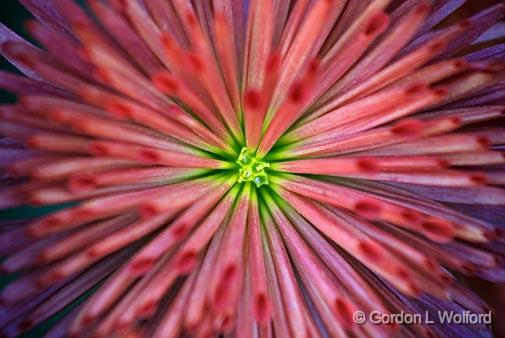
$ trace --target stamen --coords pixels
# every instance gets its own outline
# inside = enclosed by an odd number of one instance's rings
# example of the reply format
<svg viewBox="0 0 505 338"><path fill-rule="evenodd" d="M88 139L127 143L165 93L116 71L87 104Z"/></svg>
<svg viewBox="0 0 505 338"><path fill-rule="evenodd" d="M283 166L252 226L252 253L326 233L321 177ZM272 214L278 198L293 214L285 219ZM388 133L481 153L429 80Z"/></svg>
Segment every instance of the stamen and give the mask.
<svg viewBox="0 0 505 338"><path fill-rule="evenodd" d="M239 166L239 176L238 181L239 183L246 182L254 182L258 188L264 185L269 185L268 175L265 169L270 168L270 164L266 162L261 161L250 151L246 148L243 148L236 162Z"/></svg>

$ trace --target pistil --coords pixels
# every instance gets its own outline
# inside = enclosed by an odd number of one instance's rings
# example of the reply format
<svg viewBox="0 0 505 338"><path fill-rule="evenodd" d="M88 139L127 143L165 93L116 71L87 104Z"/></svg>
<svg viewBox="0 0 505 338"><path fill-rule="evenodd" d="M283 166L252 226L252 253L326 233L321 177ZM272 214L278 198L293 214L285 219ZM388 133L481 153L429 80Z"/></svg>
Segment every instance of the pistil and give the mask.
<svg viewBox="0 0 505 338"><path fill-rule="evenodd" d="M253 152L248 149L248 148L243 147L236 162L239 166L239 176L238 181L239 183L253 181L258 188L264 185L269 184L268 175L265 169L270 167L269 163L258 160Z"/></svg>

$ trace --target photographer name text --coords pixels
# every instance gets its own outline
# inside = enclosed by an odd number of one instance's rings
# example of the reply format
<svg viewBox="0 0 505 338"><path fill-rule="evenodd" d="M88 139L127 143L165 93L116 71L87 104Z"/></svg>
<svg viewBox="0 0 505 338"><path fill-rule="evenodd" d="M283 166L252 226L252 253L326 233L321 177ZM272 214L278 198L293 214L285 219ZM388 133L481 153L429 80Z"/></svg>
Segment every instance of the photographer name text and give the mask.
<svg viewBox="0 0 505 338"><path fill-rule="evenodd" d="M353 315L354 322L361 325L367 323L382 325L387 325L394 324L401 325L424 324L446 324L469 325L490 325L492 321L492 312L478 314L468 311L456 312L458 311L444 311L417 313L408 313L404 312L396 313L383 313L379 311L372 311L368 314L362 311L356 311Z"/></svg>

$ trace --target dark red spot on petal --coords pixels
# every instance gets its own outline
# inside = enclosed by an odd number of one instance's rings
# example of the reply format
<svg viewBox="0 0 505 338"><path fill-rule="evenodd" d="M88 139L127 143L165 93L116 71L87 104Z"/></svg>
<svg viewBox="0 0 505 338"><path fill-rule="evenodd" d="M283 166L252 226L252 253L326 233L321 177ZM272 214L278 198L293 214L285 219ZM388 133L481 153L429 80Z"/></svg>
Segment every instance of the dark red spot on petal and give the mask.
<svg viewBox="0 0 505 338"><path fill-rule="evenodd" d="M420 222L421 217L419 213L412 210L402 210L401 213L402 218L410 224L416 224Z"/></svg>
<svg viewBox="0 0 505 338"><path fill-rule="evenodd" d="M37 21L33 20L27 20L24 24L25 29L29 32L30 32L31 35L35 35L35 34L37 31L39 26L38 25Z"/></svg>
<svg viewBox="0 0 505 338"><path fill-rule="evenodd" d="M18 53L15 57L16 60L24 66L28 68L33 68L34 66L34 61L27 55L22 53Z"/></svg>
<svg viewBox="0 0 505 338"><path fill-rule="evenodd" d="M415 96L421 93L428 88L426 86L425 84L415 84L409 87L405 90L405 94L409 96Z"/></svg>
<svg viewBox="0 0 505 338"><path fill-rule="evenodd" d="M337 299L334 306L335 310L336 313L341 322L348 327L353 325L353 312L351 308L347 302L341 299Z"/></svg>
<svg viewBox="0 0 505 338"><path fill-rule="evenodd" d="M65 276L62 272L57 270L53 270L39 278L36 282L37 287L41 289L43 289L53 285L61 281L65 278Z"/></svg>
<svg viewBox="0 0 505 338"><path fill-rule="evenodd" d="M90 314L86 314L82 317L81 322L82 326L88 326L92 324L95 321L96 317Z"/></svg>
<svg viewBox="0 0 505 338"><path fill-rule="evenodd" d="M362 200L357 202L354 206L354 211L361 215L362 216L368 218L376 218L381 211L381 208L379 204L371 200Z"/></svg>
<svg viewBox="0 0 505 338"><path fill-rule="evenodd" d="M168 50L173 50L174 46L174 41L171 36L167 34L163 34L161 38L163 46Z"/></svg>
<svg viewBox="0 0 505 338"><path fill-rule="evenodd" d="M94 190L96 187L96 180L91 176L79 176L77 177L73 177L68 180L67 184L67 188L72 192L88 192Z"/></svg>
<svg viewBox="0 0 505 338"><path fill-rule="evenodd" d="M445 273L443 273L440 275L440 279L442 280L445 285L450 285L454 283L454 278L453 278L449 275Z"/></svg>
<svg viewBox="0 0 505 338"><path fill-rule="evenodd" d="M92 154L96 156L103 156L108 155L110 151L109 147L105 144L97 142L92 142L94 143L90 143L88 147L88 151Z"/></svg>
<svg viewBox="0 0 505 338"><path fill-rule="evenodd" d="M411 284L410 286L409 284L409 289L413 296L416 297L420 297L422 295L422 291L420 288L415 285Z"/></svg>
<svg viewBox="0 0 505 338"><path fill-rule="evenodd" d="M155 216L159 214L158 208L153 204L145 204L139 207L140 211L140 212L143 217L147 219Z"/></svg>
<svg viewBox="0 0 505 338"><path fill-rule="evenodd" d="M145 273L150 270L154 263L154 260L151 258L140 258L142 259L138 259L131 263L129 267L130 272L134 275L137 276L143 275Z"/></svg>
<svg viewBox="0 0 505 338"><path fill-rule="evenodd" d="M405 281L409 281L411 278L411 276L409 272L402 268L400 268L396 270L396 274L403 280Z"/></svg>
<svg viewBox="0 0 505 338"><path fill-rule="evenodd" d="M321 65L321 60L318 58L316 58L311 61L308 67L307 72L308 77L313 77L317 74L320 69Z"/></svg>
<svg viewBox="0 0 505 338"><path fill-rule="evenodd" d="M455 68L461 70L465 69L469 67L469 63L465 60L461 59L456 59L453 64Z"/></svg>
<svg viewBox="0 0 505 338"><path fill-rule="evenodd" d="M96 77L102 81L107 83L111 83L112 81L112 79L110 73L105 69L97 67L95 67L94 71L93 71Z"/></svg>
<svg viewBox="0 0 505 338"><path fill-rule="evenodd" d="M385 13L381 12L371 18L369 22L366 27L364 32L366 36L371 37L379 34L383 32L385 29L389 21L389 18Z"/></svg>
<svg viewBox="0 0 505 338"><path fill-rule="evenodd" d="M192 27L196 27L198 25L198 21L196 17L193 13L189 12L186 15L186 20L189 26L190 25Z"/></svg>
<svg viewBox="0 0 505 338"><path fill-rule="evenodd" d="M377 245L371 242L370 242L363 241L358 244L358 248L360 252L366 256L369 259L373 261L378 261L382 259L382 252L381 248Z"/></svg>
<svg viewBox="0 0 505 338"><path fill-rule="evenodd" d="M87 208L83 206L78 209L76 209L74 210L74 214L75 218L79 218L84 219L94 216L94 212L88 208Z"/></svg>
<svg viewBox="0 0 505 338"><path fill-rule="evenodd" d="M109 102L106 106L107 111L118 117L126 118L130 118L133 114L133 110L132 109L128 104L121 102L115 101Z"/></svg>
<svg viewBox="0 0 505 338"><path fill-rule="evenodd" d="M439 336L432 331L433 330L427 328L423 328L425 335L429 338L439 338Z"/></svg>
<svg viewBox="0 0 505 338"><path fill-rule="evenodd" d="M391 131L394 135L404 137L414 137L418 135L423 128L423 124L421 121L415 120L406 120L396 124L396 125L391 128Z"/></svg>
<svg viewBox="0 0 505 338"><path fill-rule="evenodd" d="M195 265L197 261L197 253L193 251L189 251L184 253L178 258L177 265L178 269L183 273L186 273L192 270Z"/></svg>
<svg viewBox="0 0 505 338"><path fill-rule="evenodd" d="M299 82L298 82L294 84L293 84L289 92L289 99L294 103L300 103L305 98L306 94L306 87L303 83Z"/></svg>
<svg viewBox="0 0 505 338"><path fill-rule="evenodd" d="M138 153L139 159L148 163L154 163L159 162L161 158L159 153L157 152L159 151L149 149L146 149L142 150Z"/></svg>
<svg viewBox="0 0 505 338"><path fill-rule="evenodd" d="M429 48L432 53L436 53L440 51L444 48L446 47L447 43L445 40L441 40L433 42L429 46Z"/></svg>
<svg viewBox="0 0 505 338"><path fill-rule="evenodd" d="M231 283L236 276L238 271L237 272L237 267L234 265L229 265L225 270L223 274L222 281L226 284L227 284Z"/></svg>
<svg viewBox="0 0 505 338"><path fill-rule="evenodd" d="M52 229L60 227L63 223L63 222L59 217L53 216L49 216L41 221L39 224L39 226L45 228Z"/></svg>
<svg viewBox="0 0 505 338"><path fill-rule="evenodd" d="M216 309L220 309L226 304L228 300L230 288L228 287L233 284L238 271L236 266L232 264L227 267L226 268L223 273L220 280L215 292L213 302Z"/></svg>
<svg viewBox="0 0 505 338"><path fill-rule="evenodd" d="M476 267L473 265L469 263L465 262L466 263L462 263L460 267L462 272L468 275L475 275L475 274L477 271Z"/></svg>
<svg viewBox="0 0 505 338"><path fill-rule="evenodd" d="M378 166L375 160L371 158L362 158L357 161L357 166L360 171L365 172L374 172L378 170Z"/></svg>
<svg viewBox="0 0 505 338"><path fill-rule="evenodd" d="M498 228L494 228L496 229L485 230L483 234L486 239L490 241L498 239L502 237L503 237L503 230Z"/></svg>
<svg viewBox="0 0 505 338"><path fill-rule="evenodd" d="M466 29L472 26L472 22L470 20L467 19L462 21L457 25L462 29Z"/></svg>
<svg viewBox="0 0 505 338"><path fill-rule="evenodd" d="M250 89L245 93L244 98L244 104L246 108L246 109L253 110L258 110L261 106L261 96L258 90Z"/></svg>
<svg viewBox="0 0 505 338"><path fill-rule="evenodd" d="M233 329L234 321L231 315L227 313L220 316L216 319L216 325L215 325L218 332L222 334L226 334L230 332Z"/></svg>
<svg viewBox="0 0 505 338"><path fill-rule="evenodd" d="M437 264L431 259L429 258L425 258L423 261L423 263L428 269L433 270L437 268Z"/></svg>
<svg viewBox="0 0 505 338"><path fill-rule="evenodd" d="M266 64L266 74L277 71L280 65L281 57L279 52L273 52L269 57Z"/></svg>
<svg viewBox="0 0 505 338"><path fill-rule="evenodd" d="M443 168L446 168L450 166L450 162L446 160L442 159L441 159L437 160L438 167L439 166Z"/></svg>
<svg viewBox="0 0 505 338"><path fill-rule="evenodd" d="M432 89L434 94L441 97L445 97L448 93L448 89L445 87L441 86L437 86Z"/></svg>
<svg viewBox="0 0 505 338"><path fill-rule="evenodd" d="M29 138L25 140L25 145L29 148L35 149L39 147L40 145L40 143L38 138L35 134L35 136L29 137Z"/></svg>
<svg viewBox="0 0 505 338"><path fill-rule="evenodd" d="M100 257L100 253L98 249L96 248L89 248L91 249L86 250L86 256L92 259L95 259Z"/></svg>
<svg viewBox="0 0 505 338"><path fill-rule="evenodd" d="M495 234L496 238L500 238L503 237L504 233L504 231L503 230L499 228L495 228L493 231Z"/></svg>
<svg viewBox="0 0 505 338"><path fill-rule="evenodd" d="M153 83L154 83L156 87L169 94L173 94L177 93L179 89L179 85L175 79L170 75L166 73L162 72L157 74L153 77Z"/></svg>
<svg viewBox="0 0 505 338"><path fill-rule="evenodd" d="M189 65L193 71L198 72L204 72L205 68L205 66L204 62L201 58L201 57L194 53L189 53L187 56L187 57L189 64Z"/></svg>
<svg viewBox="0 0 505 338"><path fill-rule="evenodd" d="M477 139L477 143L483 148L487 149L491 145L491 141L485 136L479 136Z"/></svg>
<svg viewBox="0 0 505 338"><path fill-rule="evenodd" d="M478 186L482 186L487 184L488 182L487 177L483 174L473 174L469 176L472 183Z"/></svg>
<svg viewBox="0 0 505 338"><path fill-rule="evenodd" d="M24 232L26 236L27 236L30 238L35 239L39 238L42 234L38 226L30 226L26 228Z"/></svg>
<svg viewBox="0 0 505 338"><path fill-rule="evenodd" d="M137 316L144 319L153 316L156 311L158 307L158 303L154 300L150 300L143 304L137 311Z"/></svg>
<svg viewBox="0 0 505 338"><path fill-rule="evenodd" d="M417 15L423 15L427 13L430 9L430 6L426 3L422 3L421 5L417 7L415 11Z"/></svg>
<svg viewBox="0 0 505 338"><path fill-rule="evenodd" d="M430 237L435 238L439 240L444 240L451 239L454 235L455 231L454 227L451 223L435 219L429 219L431 220L426 220L422 222L421 226L427 233Z"/></svg>
<svg viewBox="0 0 505 338"><path fill-rule="evenodd" d="M265 323L268 319L270 316L270 304L268 298L265 294L261 293L262 294L258 294L255 298L254 308L255 312L256 320L261 323Z"/></svg>
<svg viewBox="0 0 505 338"><path fill-rule="evenodd" d="M188 232L188 228L186 224L179 224L172 228L171 230L174 236L179 239L184 236Z"/></svg>

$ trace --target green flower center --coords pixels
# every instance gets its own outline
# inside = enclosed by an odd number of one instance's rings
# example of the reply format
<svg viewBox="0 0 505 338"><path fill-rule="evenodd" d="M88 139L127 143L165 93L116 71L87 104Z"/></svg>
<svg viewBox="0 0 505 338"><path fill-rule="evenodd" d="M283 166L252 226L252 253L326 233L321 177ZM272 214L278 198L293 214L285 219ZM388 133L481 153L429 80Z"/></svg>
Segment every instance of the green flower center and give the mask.
<svg viewBox="0 0 505 338"><path fill-rule="evenodd" d="M248 149L243 147L236 162L239 166L239 176L238 181L239 183L251 181L255 183L258 188L269 183L268 179L268 175L265 169L270 167L269 163L258 160L255 156L255 154Z"/></svg>

